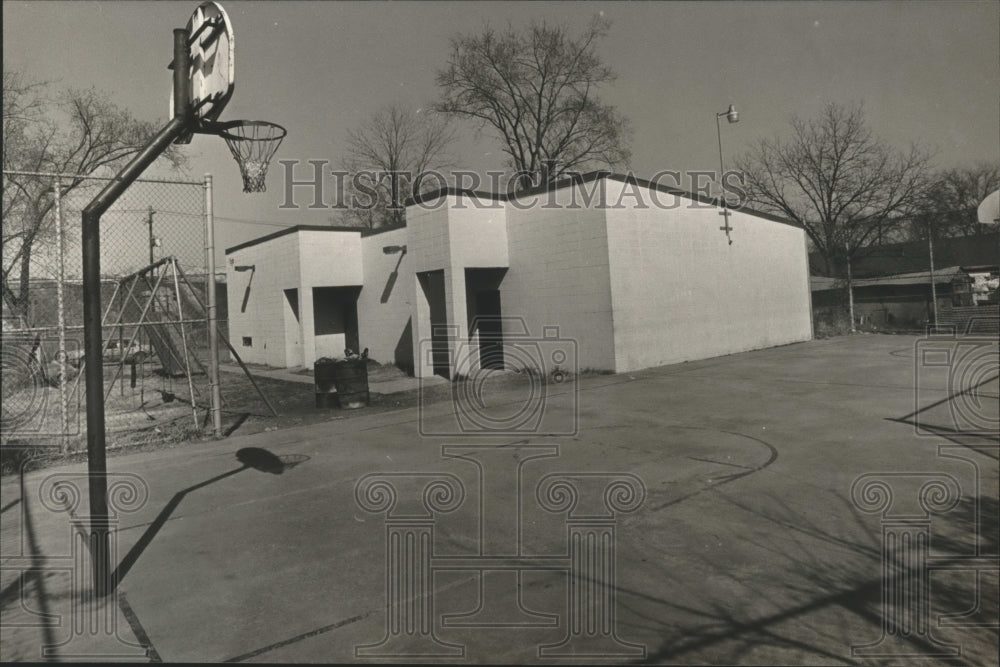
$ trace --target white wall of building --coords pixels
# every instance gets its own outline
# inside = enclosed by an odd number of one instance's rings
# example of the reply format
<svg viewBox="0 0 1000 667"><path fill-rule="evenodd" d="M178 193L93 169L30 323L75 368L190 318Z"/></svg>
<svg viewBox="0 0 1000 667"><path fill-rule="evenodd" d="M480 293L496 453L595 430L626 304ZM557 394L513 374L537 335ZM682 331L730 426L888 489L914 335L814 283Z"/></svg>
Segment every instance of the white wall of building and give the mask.
<svg viewBox="0 0 1000 667"><path fill-rule="evenodd" d="M358 301L360 347L369 349L369 357L381 363L396 363L402 367L409 367L412 363L412 306L414 295L413 256L409 249L407 235L410 228L402 228L365 237L361 240L364 274L363 286ZM383 253L383 247L407 245L407 253Z"/></svg>
<svg viewBox="0 0 1000 667"><path fill-rule="evenodd" d="M315 338L313 288L358 286L358 342L375 360L411 368L419 378L436 370L427 349L432 336L431 318L450 327L457 341L445 345L451 373L466 373L478 363L475 335L470 342L469 315L476 301L467 284L467 269L497 269L475 272L473 291L499 289L502 315L512 323L503 327L507 368L524 365L518 342L541 340L545 327L556 327L567 352L577 354L563 365L568 368L625 371L807 340L812 337L805 233L799 228L738 211L731 212L733 245L728 245L718 208L611 178L603 178L495 205L453 193L407 208L407 227L362 237L359 231L301 229L226 254L231 340L244 360L278 366L311 365L318 356L340 356L346 336L339 332ZM235 272L234 265L256 265L245 311L240 308L251 272ZM298 319L293 314L284 290L298 290ZM406 253L382 251L386 246L406 246ZM559 346L556 341L544 341L544 350ZM252 337L252 345L243 345L243 336Z"/></svg>
<svg viewBox="0 0 1000 667"><path fill-rule="evenodd" d="M301 357L301 339L300 324L295 322L287 305L284 293L285 289L298 289L300 284L299 246L297 235L292 233L227 253L226 271L230 341L244 362L284 367L289 355ZM235 266L255 266L253 271L236 272ZM249 338L250 345L245 344L245 338Z"/></svg>
<svg viewBox="0 0 1000 667"><path fill-rule="evenodd" d="M461 343L452 348L453 372L466 375L479 368L479 354L478 339L470 329L470 318L466 269L477 268L505 268L509 266L509 260L505 204L499 200L462 195L448 196L449 265L445 273L445 286L448 319Z"/></svg>
<svg viewBox="0 0 1000 667"><path fill-rule="evenodd" d="M299 294L301 321L303 335L302 356L297 359L288 359L286 367L303 366L310 367L319 358L325 356L342 356L345 345L343 335L328 337L318 349L315 333L315 309L313 301L313 287L359 286L363 285L362 249L360 231L301 230L297 233L299 244L299 259L301 266L301 280Z"/></svg>
<svg viewBox="0 0 1000 667"><path fill-rule="evenodd" d="M527 202L508 202L507 223L510 268L500 287L504 317L523 318L531 338L541 338L544 327L559 327L559 337L574 340L581 367L608 369L614 368L613 319L605 216L594 200L588 208L583 205L584 195L593 190L593 183L588 183L559 190L552 208L545 208L548 195L539 195L538 204L521 211ZM505 347L517 341L516 332L504 330ZM505 352L508 366L518 363L508 348Z"/></svg>
<svg viewBox="0 0 1000 667"><path fill-rule="evenodd" d="M229 310L229 329L231 342L244 361L282 367L310 366L317 356L312 288L330 286L360 286L363 280L360 232L301 229L227 253L227 295L234 305ZM298 303L298 317L294 314L285 290L295 290ZM235 266L255 266L254 271L236 272ZM250 345L244 345L244 337L250 338ZM246 309L241 308L246 295ZM339 348L342 354L343 343L341 339Z"/></svg>
<svg viewBox="0 0 1000 667"><path fill-rule="evenodd" d="M619 372L751 350L810 339L812 335L805 233L799 228L737 211L730 212L732 245L727 242L720 209L683 197L657 192L658 206L645 188L642 202L621 193L632 186L610 179L606 181L608 254L610 259L610 283L614 316L614 369Z"/></svg>

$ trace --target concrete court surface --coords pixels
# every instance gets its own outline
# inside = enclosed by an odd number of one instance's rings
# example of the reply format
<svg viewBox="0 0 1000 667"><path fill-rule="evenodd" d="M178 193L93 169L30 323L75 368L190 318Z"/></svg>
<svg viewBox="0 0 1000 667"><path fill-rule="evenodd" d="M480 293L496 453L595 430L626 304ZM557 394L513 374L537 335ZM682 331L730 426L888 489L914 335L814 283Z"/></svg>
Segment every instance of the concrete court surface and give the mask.
<svg viewBox="0 0 1000 667"><path fill-rule="evenodd" d="M3 479L2 656L6 660L38 660L47 642L61 659L153 658L167 661L557 663L560 642L572 662L644 662L680 664L912 664L997 665L997 382L995 341L958 355L956 344L905 336L855 336L811 342L621 375L588 376L545 395L545 424L557 430L578 419L578 433L553 438L524 432L503 437L420 435L449 428L456 416L449 403L108 459L112 477L148 487L148 497L125 497L116 538L119 588L105 605L89 601L89 558L73 563L71 544L76 533L49 493L58 479L82 489L76 516L86 515L85 466L77 465L26 474L23 498L16 477ZM893 547L901 541L922 536L930 536L929 550ZM523 395L488 395L486 403L520 405ZM568 558L571 532L583 539L581 560ZM403 540L401 551L386 550L389 536ZM585 573L567 583L573 563ZM272 465L271 454L292 465Z"/></svg>

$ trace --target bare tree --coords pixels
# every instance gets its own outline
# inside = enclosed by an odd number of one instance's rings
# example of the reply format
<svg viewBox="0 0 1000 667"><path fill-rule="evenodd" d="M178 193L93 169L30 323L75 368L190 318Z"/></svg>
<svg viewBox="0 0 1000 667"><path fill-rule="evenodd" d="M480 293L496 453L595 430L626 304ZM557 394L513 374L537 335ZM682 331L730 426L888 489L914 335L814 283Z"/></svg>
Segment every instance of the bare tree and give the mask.
<svg viewBox="0 0 1000 667"><path fill-rule="evenodd" d="M933 176L923 204L913 219L908 231L912 239L925 239L931 234L935 240L940 238L981 235L990 231L989 227L978 222L977 211L979 204L991 193L1000 187L1000 163L981 163L971 167L951 169L940 172Z"/></svg>
<svg viewBox="0 0 1000 667"><path fill-rule="evenodd" d="M791 137L760 140L736 162L745 175L748 200L760 209L786 217L802 225L826 264L827 273L845 276L850 262L866 254L877 235L899 225L916 210L925 193L929 154L917 146L899 152L874 135L866 125L862 107L847 108L829 103L817 119L805 121L793 118Z"/></svg>
<svg viewBox="0 0 1000 667"><path fill-rule="evenodd" d="M77 176L64 179L61 184L63 194L67 194L87 183L82 177L119 166L142 149L158 129L155 124L139 120L95 90L65 90L50 98L48 84L31 81L19 72L3 69L3 170L71 174ZM48 177L4 173L2 192L2 292L4 301L22 316L27 317L33 252L41 245L55 242L54 233L52 179ZM166 156L176 168L183 163L183 155L171 149Z"/></svg>
<svg viewBox="0 0 1000 667"><path fill-rule="evenodd" d="M340 217L340 221L352 226L374 228L402 225L405 221L405 201L433 181L420 178L431 170L445 168L446 152L454 137L446 118L433 112L407 109L399 105L390 105L380 110L358 129L349 132L348 145L341 165L352 177L348 183L347 201L356 200L357 205L349 206Z"/></svg>
<svg viewBox="0 0 1000 667"><path fill-rule="evenodd" d="M451 55L445 68L437 73L437 82L442 91L442 98L436 107L439 111L479 121L481 127L489 127L499 136L520 190L542 182L549 182L568 172L580 171L596 166L619 167L630 159L628 122L613 106L602 103L597 94L599 87L614 80L615 75L596 53L597 43L607 34L610 24L596 16L578 38L564 27L535 24L523 35L509 27L501 32L488 28L478 35L453 37Z"/></svg>

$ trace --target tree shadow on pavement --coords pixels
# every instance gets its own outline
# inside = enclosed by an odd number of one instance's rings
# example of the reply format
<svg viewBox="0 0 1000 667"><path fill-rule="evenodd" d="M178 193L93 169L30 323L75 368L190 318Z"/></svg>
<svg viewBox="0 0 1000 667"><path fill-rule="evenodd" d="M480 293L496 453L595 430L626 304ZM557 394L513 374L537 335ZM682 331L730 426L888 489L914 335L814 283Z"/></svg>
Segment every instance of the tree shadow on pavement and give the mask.
<svg viewBox="0 0 1000 667"><path fill-rule="evenodd" d="M712 572L710 578L717 587L721 579L727 593L662 599L641 591L620 589L619 604L630 618L644 618L643 634L658 633L664 640L640 662L655 663L695 662L705 664L853 664L870 658L852 655L853 648L882 641L887 617L901 618L911 610L883 602L883 540L879 517L863 514L848 500L841 497L837 525L826 526L810 521L802 512L772 495L751 505L736 497L718 494L718 498L753 520L745 523L755 528L727 536L740 542L739 547L700 555L701 564ZM966 533L979 533L984 517L997 515L997 498L968 496L950 512L939 516L949 522L947 531L933 531L931 545L933 575L919 569L900 551L891 560L898 581L915 582L921 577L935 581L925 617L929 631L900 633L903 654L912 659L933 655L944 646L964 648L949 664L995 664L997 599L995 581L986 586L977 572L949 577L969 568L971 543ZM996 568L996 535L977 540L976 552L986 556L979 569ZM665 570L657 574L670 582L669 588L684 592L691 584L690 578ZM781 541L768 540L768 523L780 531ZM733 559L746 550L755 555L751 564ZM948 619L978 619L976 623L948 623ZM636 636L624 629L623 636Z"/></svg>

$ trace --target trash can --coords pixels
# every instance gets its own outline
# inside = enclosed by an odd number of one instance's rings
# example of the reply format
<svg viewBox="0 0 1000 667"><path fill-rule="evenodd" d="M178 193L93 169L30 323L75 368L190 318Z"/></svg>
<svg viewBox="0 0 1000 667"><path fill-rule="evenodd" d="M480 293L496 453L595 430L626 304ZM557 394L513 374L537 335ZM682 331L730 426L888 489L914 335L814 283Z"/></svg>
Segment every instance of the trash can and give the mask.
<svg viewBox="0 0 1000 667"><path fill-rule="evenodd" d="M334 370L335 360L326 358L321 358L315 362L314 367L315 401L316 408L328 408L337 406L336 397L336 389L334 379Z"/></svg>
<svg viewBox="0 0 1000 667"><path fill-rule="evenodd" d="M370 400L367 370L367 361L363 359L353 359L341 360L319 359L314 365L314 376L316 388L316 408L328 408L336 404L343 409L352 409L366 407Z"/></svg>

